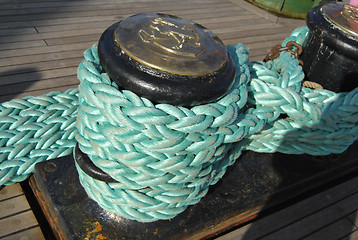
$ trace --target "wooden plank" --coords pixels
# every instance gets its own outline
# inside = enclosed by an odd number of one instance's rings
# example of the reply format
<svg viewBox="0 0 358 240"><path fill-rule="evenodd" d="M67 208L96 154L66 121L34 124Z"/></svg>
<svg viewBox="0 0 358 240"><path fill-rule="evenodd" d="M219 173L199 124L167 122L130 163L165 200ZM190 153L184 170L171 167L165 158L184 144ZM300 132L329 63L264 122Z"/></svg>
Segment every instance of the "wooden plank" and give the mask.
<svg viewBox="0 0 358 240"><path fill-rule="evenodd" d="M8 43L24 41L42 40L45 39L45 40L50 39L62 37L66 37L86 35L99 33L101 34L105 29L102 27L91 27L87 29L71 30L59 32L49 32L45 33L31 34L21 35L21 39L19 36L15 36L12 38L5 36L0 37L0 42L4 43ZM226 11L222 11L221 9L215 9L200 9L200 11L195 9L190 11L189 10L184 12L182 11L168 11L167 13L183 17L190 20L192 15L201 15L207 18L211 18L209 16L213 18L218 18L232 14L237 14L238 12L234 9L230 8L226 8ZM237 24L233 24L233 26L224 32L230 32L232 28L236 29L235 26ZM262 25L263 29L264 28L270 25ZM243 29L248 30L248 26ZM126 13L130 16L131 14Z"/></svg>
<svg viewBox="0 0 358 240"><path fill-rule="evenodd" d="M55 8L81 6L97 6L105 4L118 4L118 0L113 0L91 1L59 1L55 0L51 2L52 1L32 1L29 3L27 3L23 0L20 2L22 3L10 4L0 4L0 6L2 10L22 9L41 8ZM166 3L165 1L161 0L151 0L149 1L136 1L136 4L155 4L162 3L160 4ZM216 0L193 0L191 1L185 0L179 2L183 2L189 3L202 2L210 2L217 3L220 1ZM126 5L124 4L129 4L133 5L133 1L129 1L121 0L121 4Z"/></svg>
<svg viewBox="0 0 358 240"><path fill-rule="evenodd" d="M48 46L58 45L75 43L86 42L90 42L97 43L101 35L101 33L94 33L96 34L92 34L77 36L62 37L50 39L43 40L47 43Z"/></svg>
<svg viewBox="0 0 358 240"><path fill-rule="evenodd" d="M288 235L277 236L280 230L284 230L286 234L292 234L296 231L303 232L303 229L297 229L285 228L298 223L306 218L324 210L325 211L330 206L334 206L338 203L339 207L342 201L346 201L347 198L357 191L356 187L358 184L358 177L327 190L295 204L256 221L250 224L244 226L219 238L219 240L240 239L244 236L251 237L247 239L256 239L261 238L272 233L277 233L273 236L278 238L276 239L286 239L283 237ZM307 227L319 228L311 217ZM338 216L345 216L345 214L340 213L336 216L333 216L337 219L341 217ZM305 228L302 223L298 227ZM354 207L355 203L350 202ZM306 236L306 233L302 234Z"/></svg>
<svg viewBox="0 0 358 240"><path fill-rule="evenodd" d="M230 36L225 36L225 33L218 34L218 35L222 41L226 44L233 44L244 43L244 44L248 43L261 42L262 45L267 45L263 43L264 41L273 40L277 40L277 43L274 45L281 43L285 38L289 36L289 33L281 33L283 32L278 29L277 30L273 28L272 30L274 30L272 34L264 35L254 35L245 37L241 37L239 33L234 39ZM93 43L95 43L99 40L100 34L101 33L99 33L95 34L82 36L68 37L62 38L50 39L46 40L46 42L49 46L56 45L67 44L86 41L86 42L93 41ZM198 23L199 23L206 26L205 21L198 21Z"/></svg>
<svg viewBox="0 0 358 240"><path fill-rule="evenodd" d="M11 75L29 73L34 72L38 72L46 70L62 68L71 67L76 67L80 64L83 59L82 55L81 57L74 58L55 60L51 60L44 62L40 64L36 62L24 64L20 64L8 66L4 66L0 68L0 77L3 76L7 76ZM41 75L40 72L39 75Z"/></svg>
<svg viewBox="0 0 358 240"><path fill-rule="evenodd" d="M295 28L302 26L305 26L306 25L306 21L302 19L293 19L281 17L279 17L277 21L278 24L281 24Z"/></svg>
<svg viewBox="0 0 358 240"><path fill-rule="evenodd" d="M258 16L255 15L251 15L243 14L241 11L239 15L231 15L225 16L218 18L214 17L208 18L197 18L195 17L196 15L191 16L191 19L200 22L200 24L204 25L210 23L225 22L229 22L244 23L242 22L246 20L257 19L262 19Z"/></svg>
<svg viewBox="0 0 358 240"><path fill-rule="evenodd" d="M0 201L10 198L18 196L23 194L20 184L15 184L7 186L6 186L0 190Z"/></svg>
<svg viewBox="0 0 358 240"><path fill-rule="evenodd" d="M103 21L84 23L77 23L67 24L52 26L48 26L36 27L37 31L40 33L44 33L60 31L66 31L78 29L84 29L97 28L101 27L105 29L114 23L113 20L109 20L111 21ZM208 19L201 21L199 20L200 23L203 24L205 23L207 27L211 28L216 26L225 27L231 27L238 24L238 20L241 26L242 25L254 25L260 23L265 23L265 20L255 17L256 18L251 17L246 19L242 17L238 18L225 19L219 18L214 18L210 19L216 21L208 21Z"/></svg>
<svg viewBox="0 0 358 240"><path fill-rule="evenodd" d="M35 28L33 27L28 27L26 28L5 29L0 29L0 36L10 36L19 35L32 34L36 34L37 32Z"/></svg>
<svg viewBox="0 0 358 240"><path fill-rule="evenodd" d="M77 66L75 67L71 67L55 69L40 71L42 72L37 72L37 71L29 73L19 74L7 76L1 76L0 79L0 85L12 84L19 83L30 82L39 80L41 78L43 79L61 77L68 76L72 76L76 75L77 71Z"/></svg>
<svg viewBox="0 0 358 240"><path fill-rule="evenodd" d="M19 21L5 22L0 25L0 28L7 28L26 27L30 27L34 26L39 27L61 25L65 24L80 23L86 23L102 21L109 21L116 22L124 17L119 15L110 15L108 16L97 16L77 17L59 18L51 19L47 19L44 21L35 20L23 21ZM243 11L237 12L236 10L236 14L226 14L218 19L224 21L230 20L251 19L256 18L260 18L260 16L254 15L248 13ZM191 14L193 15L188 15L190 19L195 20L201 20L205 25L205 22L215 22L219 20L211 15L209 17L206 13L206 15Z"/></svg>
<svg viewBox="0 0 358 240"><path fill-rule="evenodd" d="M150 7L154 5L159 5L167 7L170 6L174 7L187 5L189 6L198 7L202 6L202 1L190 1L186 0L178 1L159 1L161 0L153 1L146 1L144 2L136 1L135 6L133 6L133 2L127 1L120 1L116 1L106 2L76 1L66 2L55 2L49 3L44 2L36 4L37 3L28 4L27 6L23 5L0 5L4 8L1 8L0 12L2 15L27 14L36 14L55 11L59 9L62 11L71 12L85 11L102 10L112 9L119 8L127 9L135 7L136 8L141 8ZM205 1L205 4L210 5L234 5L228 1Z"/></svg>
<svg viewBox="0 0 358 240"><path fill-rule="evenodd" d="M280 33L287 33L291 31L284 26L277 26L275 27L267 28L263 27L265 28L252 29L248 31L246 30L242 31L234 30L232 32L222 33L219 35L224 39L233 39L246 37L259 36L267 36ZM289 35L288 33L287 36Z"/></svg>
<svg viewBox="0 0 358 240"><path fill-rule="evenodd" d="M83 42L79 43L75 43L63 45L51 46L36 47L23 49L19 51L15 49L14 50L0 51L0 59L11 57L42 54L45 53L55 53L60 52L77 50L81 49L85 49L89 46L92 46L93 42L92 44L88 42Z"/></svg>
<svg viewBox="0 0 358 240"><path fill-rule="evenodd" d="M287 36L287 34L285 33L279 33L277 34L261 36L253 36L240 38L224 40L222 39L225 44L236 44L241 43L247 45L245 44L254 43L260 43L262 47L266 45L266 41L274 41L277 43L274 45L280 44Z"/></svg>
<svg viewBox="0 0 358 240"><path fill-rule="evenodd" d="M51 88L60 87L66 87L70 85L77 85L80 83L79 82L76 75L71 75L69 76L62 76L57 78L53 78L42 80L35 80L37 81L23 83L7 85L2 86L1 89L0 95L15 95L26 92L31 92L45 89L51 92Z"/></svg>
<svg viewBox="0 0 358 240"><path fill-rule="evenodd" d="M264 24L248 25L234 26L226 28L218 29L211 29L212 31L218 35L220 35L226 33L231 33L234 31L240 31L240 32L244 31L248 31L260 29L277 28L277 25L270 23L262 23Z"/></svg>
<svg viewBox="0 0 358 240"><path fill-rule="evenodd" d="M177 12L186 12L191 14L200 13L207 12L205 13L216 12L234 10L239 11L243 11L243 9L233 4L227 3L219 4L212 5L202 4L195 8L189 5L178 5L174 7L163 6L162 4L158 4L147 7L140 7L122 8L118 7L114 9L110 8L105 10L99 10L95 9L92 11L84 11L82 8L78 11L62 11L61 9L55 10L49 10L48 12L35 14L21 15L12 15L4 16L0 17L0 21L5 22L17 21L36 20L43 20L57 18L77 17L100 16L116 15L117 16L122 15L135 14L139 12L161 12L171 10Z"/></svg>
<svg viewBox="0 0 358 240"><path fill-rule="evenodd" d="M358 209L356 209L356 210L347 216L347 217L352 223L352 225L353 223L356 227L358 231Z"/></svg>
<svg viewBox="0 0 358 240"><path fill-rule="evenodd" d="M306 217L284 228L265 237L265 240L286 239L299 239L327 225L332 223L348 214L355 209L358 201L358 193L355 194L344 199L339 202L332 205L316 213ZM316 204L316 208L320 207L318 206L320 202L312 202L311 205Z"/></svg>
<svg viewBox="0 0 358 240"><path fill-rule="evenodd" d="M13 36L12 38L6 37L4 36L0 37L0 42L4 43L21 42L31 41L35 40L39 40L55 38L61 37L76 36L86 35L90 34L101 33L103 32L103 28L93 28L93 29L73 30L60 32L36 34L30 34L19 36Z"/></svg>
<svg viewBox="0 0 358 240"><path fill-rule="evenodd" d="M115 3L108 4L88 5L88 4L80 6L63 6L59 8L53 7L44 7L21 9L0 9L0 16L15 16L28 15L55 14L59 12L65 12L71 14L77 15L77 13L85 12L91 16L93 12L113 10L120 11L127 11L133 9L133 3L125 3L117 2ZM163 1L159 4L148 3L136 4L135 8L144 10L144 12L148 12L147 10L154 8L160 10L165 10L171 8L180 10L184 10L198 8L202 7L218 7L220 8L230 6L237 6L229 2L212 3L208 2L204 5L200 3L180 1L175 2Z"/></svg>
<svg viewBox="0 0 358 240"><path fill-rule="evenodd" d="M229 9L231 10L226 11L212 12L214 13L198 12L193 14L186 12L180 13L180 14L173 11L168 12L168 13L179 16L186 19L198 22L199 23L204 20L211 19L217 20L223 18L221 17L234 16L250 16L249 13L246 12L242 10ZM239 24L239 22L235 23L238 24Z"/></svg>
<svg viewBox="0 0 358 240"><path fill-rule="evenodd" d="M139 9L135 13L132 9L132 13L123 14L119 15L119 14L106 15L102 16L100 15L94 16L74 17L60 18L50 19L30 20L32 19L13 22L4 22L0 27L1 28L7 28L22 27L27 26L31 27L35 26L39 27L44 26L51 26L67 24L76 23L84 23L102 21L108 21L117 22L117 21L126 17L133 14L138 13L138 11L143 12L145 12ZM240 14L242 16L244 15L249 16L251 15L245 14L242 11ZM208 18L208 16L205 17Z"/></svg>
<svg viewBox="0 0 358 240"><path fill-rule="evenodd" d="M279 41L275 39L276 40L269 41L265 41L265 43L259 42L247 43L245 44L248 48L253 50L254 49L259 49L264 48L269 50L273 47L278 44L281 44L282 41Z"/></svg>
<svg viewBox="0 0 358 240"><path fill-rule="evenodd" d="M5 66L13 66L19 64L27 64L35 62L39 63L47 61L58 60L77 58L83 56L83 52L88 48L92 46L93 42L89 42L86 47L82 49L70 51L66 51L54 53L47 53L35 55L22 56L12 57L0 59L0 67Z"/></svg>
<svg viewBox="0 0 358 240"><path fill-rule="evenodd" d="M347 235L352 233L356 228L347 218L343 218L339 220L332 223L328 225L316 232L308 236L303 238L305 240L315 240L319 239L330 240L336 240L341 238Z"/></svg>
<svg viewBox="0 0 358 240"><path fill-rule="evenodd" d="M48 26L36 27L37 31L40 33L58 32L74 30L88 29L95 28L103 28L103 31L108 27L114 23L112 20L108 20L110 21L101 21L85 23L74 23L70 24L54 25Z"/></svg>
<svg viewBox="0 0 358 240"><path fill-rule="evenodd" d="M95 34L82 36L69 37L65 38L50 39L46 40L46 42L49 46L53 45L66 44L70 44L72 43L93 41L94 43L97 42L100 36L100 33ZM220 28L225 29L223 28L226 24L228 26L235 25L235 22L223 22L221 26L219 22L214 25L205 24L207 25L205 26L211 29L214 29L214 32L219 32L214 28ZM270 35L265 36L267 37L261 36L255 36L250 38L256 38L255 42L259 41L263 41L265 39L269 40L272 39L277 39L277 34L274 34ZM289 35L280 33L280 39L283 39ZM263 28L268 27L265 25L263 26L258 26L258 28ZM247 30L246 29L248 28L246 27L242 28L241 29ZM204 23L200 22L198 23L202 24ZM241 28L235 28L237 30ZM107 28L105 27L105 25L103 29ZM230 43L233 42L232 40ZM252 27L255 28L257 27Z"/></svg>
<svg viewBox="0 0 358 240"><path fill-rule="evenodd" d="M231 13L235 13L237 15L249 15L241 9L237 7L233 6L229 7L215 7L211 8L207 7L201 7L199 11L199 9L187 9L181 10L177 8L166 8L168 9L163 8L155 7L144 9L140 8L136 9L136 8L126 11L123 10L119 11L108 10L105 12L101 11L92 13L94 17L97 16L107 16L111 15L116 16L120 19L124 18L128 16L142 12L163 12L179 16L188 16L185 18L190 19L190 16L196 16L195 19L202 18L208 18L226 16L231 15L229 14L225 14L225 12ZM69 17L74 17L68 15L62 14L58 14L58 17L68 18ZM88 17L87 15L82 17Z"/></svg>
<svg viewBox="0 0 358 240"><path fill-rule="evenodd" d="M256 19L250 19L239 21L229 21L223 22L219 20L215 21L217 22L210 23L206 23L205 26L206 27L214 32L218 33L223 32L231 31L231 29L239 30L242 29L247 29L247 26L249 26L253 27L259 25L265 25L267 24L264 20L255 18Z"/></svg>
<svg viewBox="0 0 358 240"><path fill-rule="evenodd" d="M22 213L6 218L0 220L0 238L23 229L26 229L32 227L38 226L38 223L35 217L31 211L27 211Z"/></svg>
<svg viewBox="0 0 358 240"><path fill-rule="evenodd" d="M356 231L347 236L346 236L343 238L339 240L354 240L358 239L358 230L356 230Z"/></svg>
<svg viewBox="0 0 358 240"><path fill-rule="evenodd" d="M49 93L50 92L58 91L60 92L64 92L69 89L72 88L77 88L78 84L74 84L72 85L57 87L52 87L48 89L42 89L34 91L23 92L19 94L13 95L4 96L0 96L0 103L11 100L12 99L19 99L28 96L38 96Z"/></svg>
<svg viewBox="0 0 358 240"><path fill-rule="evenodd" d="M13 234L12 234L6 237L0 239L3 240L41 240L45 240L45 239L41 230L40 227L35 227L30 229Z"/></svg>
<svg viewBox="0 0 358 240"><path fill-rule="evenodd" d="M115 22L119 20L119 17L116 15L113 15L109 16L96 16L80 17L64 18L58 19L60 18L41 20L17 21L5 22L4 22L0 25L0 29L3 28L13 28L26 27L30 27L37 26L35 27L50 26L61 25L65 24L80 23L85 23L101 21L111 21Z"/></svg>
<svg viewBox="0 0 358 240"><path fill-rule="evenodd" d="M19 50L25 48L38 47L42 46L46 46L46 43L42 40L36 40L32 41L27 41L26 43L22 42L12 42L11 44L1 43L0 42L0 47L1 51L15 49Z"/></svg>
<svg viewBox="0 0 358 240"><path fill-rule="evenodd" d="M0 202L0 219L26 210L30 210L30 207L24 194L10 199L5 200Z"/></svg>
<svg viewBox="0 0 358 240"><path fill-rule="evenodd" d="M226 39L220 36L224 35L222 34L218 34L218 35L223 42L227 45L228 44L248 43L259 42L263 42L269 40L277 40L277 44L281 43L288 35L287 33L283 33L279 31L277 31L278 33L271 34L267 35L252 36L246 37L239 37ZM46 42L49 46L54 45L67 44L86 41L86 42L93 41L93 44L94 43L98 42L100 35L101 34L94 34L90 35L70 37L51 39L46 40ZM206 27L206 19L202 19L204 20L199 20L198 22ZM212 19L216 20L218 19L214 18Z"/></svg>

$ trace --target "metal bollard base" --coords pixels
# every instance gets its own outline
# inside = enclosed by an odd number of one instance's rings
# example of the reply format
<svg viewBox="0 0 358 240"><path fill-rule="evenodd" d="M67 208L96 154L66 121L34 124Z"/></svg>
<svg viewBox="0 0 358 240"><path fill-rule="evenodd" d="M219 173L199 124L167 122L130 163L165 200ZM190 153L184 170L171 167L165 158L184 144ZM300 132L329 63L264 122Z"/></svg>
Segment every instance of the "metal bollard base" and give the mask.
<svg viewBox="0 0 358 240"><path fill-rule="evenodd" d="M142 223L120 217L101 208L98 204L88 197L79 182L72 155L40 163L36 165L34 174L30 180L31 187L55 234L58 239L202 239L211 238L253 219L257 217L261 211L276 209L290 200L333 181L341 177L358 170L358 142L355 142L344 154L321 157L314 157L306 155L264 154L247 151L229 169L221 181L210 189L208 194L197 204L170 220L162 220L149 223Z"/></svg>

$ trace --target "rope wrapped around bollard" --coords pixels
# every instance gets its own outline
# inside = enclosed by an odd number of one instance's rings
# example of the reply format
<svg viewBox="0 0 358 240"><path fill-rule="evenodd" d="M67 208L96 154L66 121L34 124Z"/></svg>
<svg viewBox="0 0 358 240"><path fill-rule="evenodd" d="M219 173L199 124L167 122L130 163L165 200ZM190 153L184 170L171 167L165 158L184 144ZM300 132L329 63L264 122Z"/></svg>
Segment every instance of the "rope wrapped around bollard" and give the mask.
<svg viewBox="0 0 358 240"><path fill-rule="evenodd" d="M126 218L146 222L171 218L183 211L190 205L197 203L207 193L209 186L218 182L228 167L234 163L244 149L262 152L281 152L293 154L308 153L314 155L323 155L342 152L358 138L357 89L347 93L336 93L326 90L314 90L302 87L303 74L301 66L289 53L284 52L276 59L266 63L260 62L249 63L248 51L243 44L227 48L235 64L236 72L235 81L226 95L214 102L190 107L176 106L168 104L156 104L127 90L120 90L115 82L111 81L100 65L96 45L85 52L85 59L79 66L78 75L81 82L78 90L70 90L65 93L53 93L43 96L14 100L1 104L1 124L0 141L1 145L0 184L9 184L26 179L33 169L35 163L68 154L76 144L74 134L81 150L88 155L94 164L117 181L108 183L91 178L77 166L81 183L90 197L97 201L103 208ZM308 31L306 27L296 29L286 41L294 41L302 45Z"/></svg>

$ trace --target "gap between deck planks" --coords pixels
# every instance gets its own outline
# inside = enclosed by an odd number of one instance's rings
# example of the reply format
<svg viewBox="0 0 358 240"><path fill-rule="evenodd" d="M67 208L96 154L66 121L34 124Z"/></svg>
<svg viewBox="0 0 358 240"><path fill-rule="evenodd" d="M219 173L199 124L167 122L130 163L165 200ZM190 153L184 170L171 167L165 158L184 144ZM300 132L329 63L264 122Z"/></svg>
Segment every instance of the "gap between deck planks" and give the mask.
<svg viewBox="0 0 358 240"><path fill-rule="evenodd" d="M253 240L257 239L268 240L274 240L279 239L284 240L307 239L313 239L336 240L342 238L346 238L354 234L358 229L357 202L358 204L358 177L355 178L311 197L266 217L260 219L218 238L218 240ZM353 240L356 238L350 238Z"/></svg>
<svg viewBox="0 0 358 240"><path fill-rule="evenodd" d="M44 239L42 232L36 219L19 184L13 184L5 187L0 190L0 239L3 240L25 239L28 240L39 240Z"/></svg>
<svg viewBox="0 0 358 240"><path fill-rule="evenodd" d="M254 56L264 54L269 51L271 43L281 41L284 37L281 29L274 30L281 26L267 21L258 15L252 14L239 6L228 1L209 0L211 1L144 1L134 6L129 2L121 4L117 1L108 1L109 4L99 4L94 1L74 1L70 3L46 1L42 4L39 0L35 5L28 3L18 5L4 4L2 12L4 16L0 17L1 24L0 31L3 35L0 40L0 84L2 88L0 100L5 101L13 97L20 97L28 95L37 95L51 89L51 83L54 90L62 90L77 85L76 71L84 50L97 42L104 29L125 16L139 12L152 11L162 11L178 15L203 24L219 35L225 43L229 42L234 44L247 42ZM251 32L263 34L267 30L267 39L272 41L266 45L258 43L264 39L247 33ZM65 77L66 81L56 81L61 77ZM36 29L35 33L27 29ZM53 6L60 8L54 10ZM68 81L70 76L73 81Z"/></svg>

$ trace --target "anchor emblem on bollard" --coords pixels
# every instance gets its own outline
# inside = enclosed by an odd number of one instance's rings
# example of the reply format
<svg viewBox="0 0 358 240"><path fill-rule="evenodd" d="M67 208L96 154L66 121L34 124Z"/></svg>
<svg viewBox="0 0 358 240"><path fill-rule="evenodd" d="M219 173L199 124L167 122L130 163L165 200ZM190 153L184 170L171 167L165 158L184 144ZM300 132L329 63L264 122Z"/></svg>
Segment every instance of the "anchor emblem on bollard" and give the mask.
<svg viewBox="0 0 358 240"><path fill-rule="evenodd" d="M158 103L167 103L185 106L192 106L198 104L207 103L224 95L232 85L235 73L234 63L221 40L212 32L200 25L171 15L158 13L154 14L141 14L133 16L113 25L104 32L98 46L98 50L102 66L110 78L120 86Z"/></svg>
<svg viewBox="0 0 358 240"><path fill-rule="evenodd" d="M199 33L192 27L188 25L183 25L181 26L177 24L161 18L153 19L149 29L143 29L139 30L139 35L143 42L162 49L162 50L173 54L195 58L199 54L205 50L200 41Z"/></svg>

